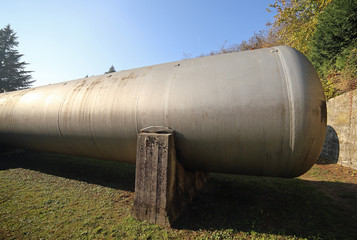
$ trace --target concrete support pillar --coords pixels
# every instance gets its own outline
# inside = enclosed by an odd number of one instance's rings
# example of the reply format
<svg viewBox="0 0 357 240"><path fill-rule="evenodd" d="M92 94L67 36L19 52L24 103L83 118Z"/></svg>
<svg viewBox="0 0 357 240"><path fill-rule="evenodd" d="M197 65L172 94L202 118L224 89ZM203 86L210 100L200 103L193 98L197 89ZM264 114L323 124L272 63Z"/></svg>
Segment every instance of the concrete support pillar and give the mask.
<svg viewBox="0 0 357 240"><path fill-rule="evenodd" d="M192 172L186 171L180 162L176 159L176 155L174 137L174 131L169 129L157 127L151 127L143 130L139 133L137 143L136 168L135 193L133 211L133 216L139 220L145 220L152 223L163 226L171 226L181 213L188 202L192 201L195 192L201 189L208 179L208 174L204 172Z"/></svg>

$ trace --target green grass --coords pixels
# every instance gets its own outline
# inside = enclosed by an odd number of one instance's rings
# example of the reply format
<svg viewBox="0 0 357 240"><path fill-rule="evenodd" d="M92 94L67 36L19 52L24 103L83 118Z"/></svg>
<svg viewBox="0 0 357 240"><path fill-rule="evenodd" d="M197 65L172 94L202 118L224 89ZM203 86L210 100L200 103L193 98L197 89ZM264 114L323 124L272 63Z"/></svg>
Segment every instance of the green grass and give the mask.
<svg viewBox="0 0 357 240"><path fill-rule="evenodd" d="M353 184L326 180L331 178L331 174L317 167L312 168L307 176L313 180L268 178L217 174L211 174L211 178L206 186L188 207L173 228L163 228L133 219L130 214L134 196L135 166L126 164L44 153L28 152L9 156L0 156L0 239L170 239L357 239L357 185Z"/></svg>

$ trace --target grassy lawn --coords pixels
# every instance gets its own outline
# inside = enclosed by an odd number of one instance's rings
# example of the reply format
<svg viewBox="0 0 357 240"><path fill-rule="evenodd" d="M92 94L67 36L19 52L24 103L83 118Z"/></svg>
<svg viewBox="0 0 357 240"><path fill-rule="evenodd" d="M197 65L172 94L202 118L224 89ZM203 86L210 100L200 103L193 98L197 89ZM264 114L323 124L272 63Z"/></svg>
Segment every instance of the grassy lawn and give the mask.
<svg viewBox="0 0 357 240"><path fill-rule="evenodd" d="M211 178L206 186L188 207L181 218L173 228L163 228L133 219L130 214L134 196L135 166L126 164L37 152L24 152L8 156L4 154L0 156L0 239L179 239L357 239L357 171L334 164L317 164L307 173L299 178L287 179L255 177L220 174L211 174Z"/></svg>

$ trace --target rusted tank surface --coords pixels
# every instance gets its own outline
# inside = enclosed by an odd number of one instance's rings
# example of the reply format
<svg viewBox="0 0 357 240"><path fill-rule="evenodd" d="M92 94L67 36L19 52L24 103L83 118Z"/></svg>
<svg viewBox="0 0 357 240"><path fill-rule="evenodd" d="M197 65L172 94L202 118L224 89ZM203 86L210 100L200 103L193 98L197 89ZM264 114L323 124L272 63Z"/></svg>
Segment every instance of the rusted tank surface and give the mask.
<svg viewBox="0 0 357 240"><path fill-rule="evenodd" d="M0 143L30 149L135 163L137 133L143 128L151 126L162 126L176 130L177 151L184 166L189 169L267 176L294 177L304 173L315 163L321 150L325 135L326 125L326 110L325 99L319 79L310 62L298 51L288 47L282 46L271 48L192 59L123 71L14 92L0 94Z"/></svg>

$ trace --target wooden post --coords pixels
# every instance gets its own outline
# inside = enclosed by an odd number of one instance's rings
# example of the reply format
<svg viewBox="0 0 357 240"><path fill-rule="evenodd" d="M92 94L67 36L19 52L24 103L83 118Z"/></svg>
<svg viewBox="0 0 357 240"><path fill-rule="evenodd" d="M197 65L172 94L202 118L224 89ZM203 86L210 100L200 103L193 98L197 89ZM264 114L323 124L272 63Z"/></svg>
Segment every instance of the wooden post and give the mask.
<svg viewBox="0 0 357 240"><path fill-rule="evenodd" d="M174 222L181 214L186 204L192 200L196 191L201 189L208 179L208 174L204 172L192 172L186 171L180 162L176 159L176 155L174 137L174 131L172 130L160 127L152 127L143 130L139 133L137 143L136 168L135 193L133 211L134 217L139 220L145 220L151 223L163 226L171 226Z"/></svg>

